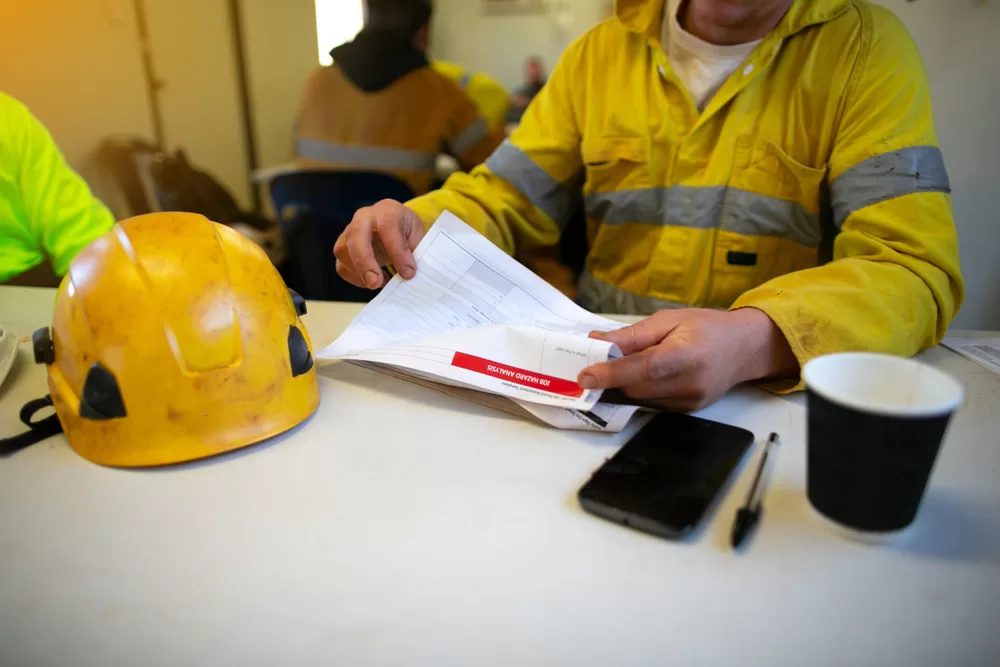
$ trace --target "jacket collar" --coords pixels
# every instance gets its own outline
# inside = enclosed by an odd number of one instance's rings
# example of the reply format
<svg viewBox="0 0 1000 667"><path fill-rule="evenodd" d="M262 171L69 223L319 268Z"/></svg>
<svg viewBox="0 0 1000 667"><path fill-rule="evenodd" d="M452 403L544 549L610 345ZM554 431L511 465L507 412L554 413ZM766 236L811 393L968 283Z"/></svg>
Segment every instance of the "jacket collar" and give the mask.
<svg viewBox="0 0 1000 667"><path fill-rule="evenodd" d="M808 27L829 21L846 11L853 0L795 0L786 14L768 37L779 39L798 33ZM616 15L629 31L641 34L654 39L659 39L662 17L666 0L617 0L615 8Z"/></svg>

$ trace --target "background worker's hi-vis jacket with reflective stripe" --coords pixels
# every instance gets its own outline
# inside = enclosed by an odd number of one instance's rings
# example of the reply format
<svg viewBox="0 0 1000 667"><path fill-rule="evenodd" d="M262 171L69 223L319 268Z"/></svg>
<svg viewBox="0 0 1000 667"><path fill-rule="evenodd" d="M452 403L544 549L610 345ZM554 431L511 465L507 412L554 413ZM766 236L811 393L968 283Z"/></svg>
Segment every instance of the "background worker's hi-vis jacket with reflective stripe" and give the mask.
<svg viewBox="0 0 1000 667"><path fill-rule="evenodd" d="M448 208L507 251L525 245L552 245L581 204L586 214L591 248L578 298L593 311L646 313L679 304L722 308L755 307L767 313L783 331L800 363L823 353L859 349L911 354L938 341L960 305L963 289L947 179L933 123L929 89L918 52L901 23L885 9L859 0L798 0L699 115L692 98L675 76L658 39L664 0L618 0L617 17L601 24L572 45L511 139L471 175L454 175L445 188L409 203L426 223Z"/></svg>
<svg viewBox="0 0 1000 667"><path fill-rule="evenodd" d="M467 171L482 163L502 139L502 128L491 130L471 99L454 82L428 66L411 71L381 90L366 92L352 84L337 64L314 70L307 82L297 124L297 162L300 166L335 167L353 171L375 171L389 173L406 182L416 194L428 192L433 182L437 156L442 153L452 154Z"/></svg>
<svg viewBox="0 0 1000 667"><path fill-rule="evenodd" d="M480 115L484 118L491 129L498 129L502 132L504 128L506 114L509 104L509 93L499 82L483 72L473 72L453 63L442 61L434 61L430 64L436 71L454 81L458 87L467 94L476 106Z"/></svg>

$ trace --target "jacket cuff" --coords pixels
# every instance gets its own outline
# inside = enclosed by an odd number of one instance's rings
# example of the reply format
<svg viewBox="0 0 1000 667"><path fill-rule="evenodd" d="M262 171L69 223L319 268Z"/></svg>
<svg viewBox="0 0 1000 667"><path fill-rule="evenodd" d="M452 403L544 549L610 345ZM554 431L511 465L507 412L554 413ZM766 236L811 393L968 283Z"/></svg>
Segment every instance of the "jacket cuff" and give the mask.
<svg viewBox="0 0 1000 667"><path fill-rule="evenodd" d="M766 295L748 292L738 298L730 308L730 311L746 308L753 308L765 313L776 325L784 336L799 365L800 371L795 377L787 378L761 380L753 384L773 393L784 395L804 390L805 384L801 377L801 369L812 359L827 353L818 343L815 335L803 335L801 326L795 327L790 324L789 312L795 305L780 297L770 298Z"/></svg>

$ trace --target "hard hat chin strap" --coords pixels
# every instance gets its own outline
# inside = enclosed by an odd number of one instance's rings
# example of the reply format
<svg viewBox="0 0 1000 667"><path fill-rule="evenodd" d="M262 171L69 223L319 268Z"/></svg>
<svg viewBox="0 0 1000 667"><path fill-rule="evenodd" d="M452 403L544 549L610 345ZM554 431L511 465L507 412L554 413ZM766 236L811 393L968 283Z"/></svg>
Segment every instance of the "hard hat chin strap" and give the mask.
<svg viewBox="0 0 1000 667"><path fill-rule="evenodd" d="M5 457L57 434L62 431L62 426L55 414L35 422L31 418L39 411L48 407L52 407L53 403L50 395L30 401L23 406L20 412L20 419L31 430L11 438L0 439L0 457Z"/></svg>

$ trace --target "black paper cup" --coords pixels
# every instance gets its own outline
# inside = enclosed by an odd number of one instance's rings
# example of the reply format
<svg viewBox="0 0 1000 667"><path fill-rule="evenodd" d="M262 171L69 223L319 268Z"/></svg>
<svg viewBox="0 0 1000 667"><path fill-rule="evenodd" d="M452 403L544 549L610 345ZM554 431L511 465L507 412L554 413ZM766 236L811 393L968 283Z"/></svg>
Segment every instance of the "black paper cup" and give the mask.
<svg viewBox="0 0 1000 667"><path fill-rule="evenodd" d="M871 353L844 353L820 357L808 363L802 371L808 390L808 435L807 496L812 507L842 533L856 539L878 542L893 538L914 522L951 416L963 401L963 387L953 376L911 359Z"/></svg>

